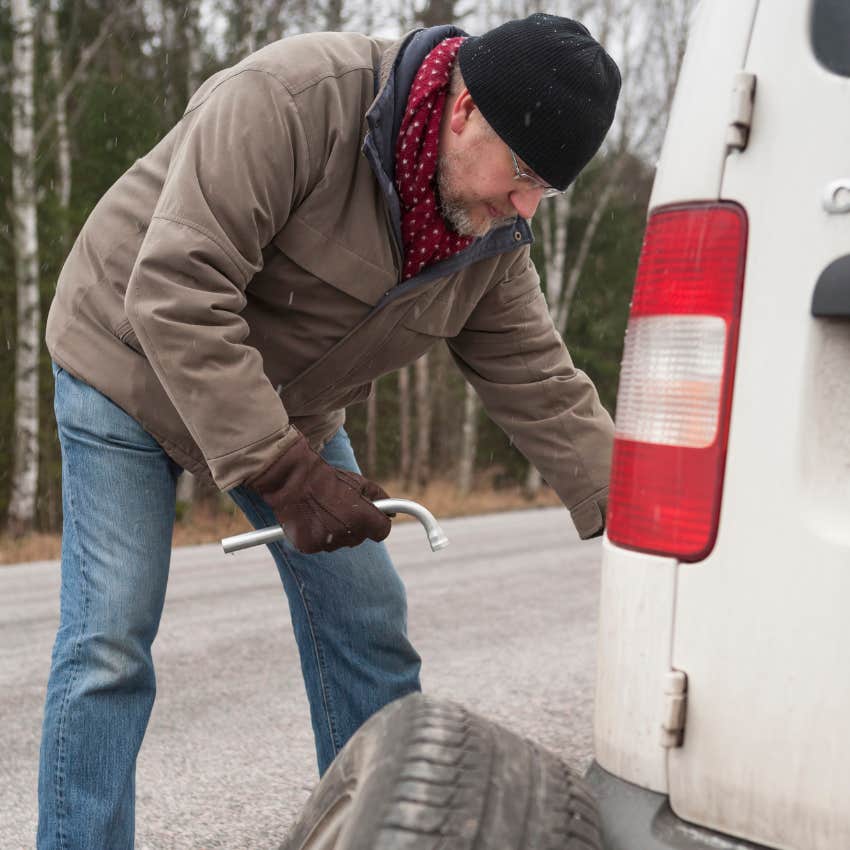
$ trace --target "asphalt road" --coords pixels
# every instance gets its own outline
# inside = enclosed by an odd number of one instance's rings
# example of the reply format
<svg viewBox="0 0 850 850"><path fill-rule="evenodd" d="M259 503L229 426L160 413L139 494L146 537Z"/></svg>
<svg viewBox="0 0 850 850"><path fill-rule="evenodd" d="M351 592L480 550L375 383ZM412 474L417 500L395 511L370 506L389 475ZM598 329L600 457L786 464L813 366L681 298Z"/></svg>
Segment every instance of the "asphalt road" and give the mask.
<svg viewBox="0 0 850 850"><path fill-rule="evenodd" d="M276 849L317 780L308 715L288 613L274 566L264 547L224 557L217 545L175 549L165 612L155 648L159 693L138 765L136 850ZM591 759L591 729L600 542L580 543L563 509L542 509L444 521L451 546L432 555L419 523L398 524L387 541L409 592L411 637L423 657L423 689L431 694L456 700L561 754L574 768L584 770ZM41 715L51 647L57 623L59 570L55 561L0 568L0 846L6 850L34 848L37 760Z"/></svg>

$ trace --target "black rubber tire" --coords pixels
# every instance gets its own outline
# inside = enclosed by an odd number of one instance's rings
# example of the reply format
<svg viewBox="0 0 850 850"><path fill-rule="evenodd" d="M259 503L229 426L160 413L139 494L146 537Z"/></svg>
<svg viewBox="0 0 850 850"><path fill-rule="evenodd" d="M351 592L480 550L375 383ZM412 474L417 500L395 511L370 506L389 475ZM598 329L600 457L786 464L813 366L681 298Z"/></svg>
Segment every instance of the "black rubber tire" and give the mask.
<svg viewBox="0 0 850 850"><path fill-rule="evenodd" d="M280 850L602 850L596 803L581 779L555 755L456 704L414 694L392 703L369 720L341 751L312 794Z"/></svg>

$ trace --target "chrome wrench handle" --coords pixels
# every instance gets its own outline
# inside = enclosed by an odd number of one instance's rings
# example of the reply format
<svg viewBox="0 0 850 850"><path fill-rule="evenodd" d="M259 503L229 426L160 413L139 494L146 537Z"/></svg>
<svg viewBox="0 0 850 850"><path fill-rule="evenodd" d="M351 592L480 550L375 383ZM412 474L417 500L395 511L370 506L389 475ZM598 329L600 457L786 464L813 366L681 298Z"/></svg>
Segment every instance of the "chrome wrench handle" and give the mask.
<svg viewBox="0 0 850 850"><path fill-rule="evenodd" d="M449 540L431 513L423 506L416 502L405 499L388 498L375 501L374 506L387 514L398 513L406 513L418 519L425 529L432 551L437 551L448 546ZM284 539L286 535L283 527L278 525L221 539L221 544L225 553L229 554L243 549Z"/></svg>

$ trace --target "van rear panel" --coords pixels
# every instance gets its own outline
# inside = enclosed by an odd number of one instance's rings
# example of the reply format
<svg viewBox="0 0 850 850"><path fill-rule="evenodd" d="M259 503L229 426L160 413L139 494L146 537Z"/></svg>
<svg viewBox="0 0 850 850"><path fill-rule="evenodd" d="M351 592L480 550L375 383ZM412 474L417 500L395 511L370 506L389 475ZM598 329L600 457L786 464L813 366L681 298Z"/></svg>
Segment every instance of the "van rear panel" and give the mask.
<svg viewBox="0 0 850 850"><path fill-rule="evenodd" d="M603 549L595 715L595 750L597 762L616 776L653 791L668 792L666 752L659 744L665 675L671 666L676 567L676 561L614 547L606 538ZM731 88L744 61L756 7L756 0L714 0L698 5L691 24L691 38L683 62L650 207L691 200L713 200L719 196L725 155L725 140ZM710 81L727 80L723 86L701 84L708 68ZM705 93L700 99L692 98L686 93L696 87ZM667 156L666 151L687 151L685 156Z"/></svg>
<svg viewBox="0 0 850 850"><path fill-rule="evenodd" d="M821 201L829 183L850 176L850 79L826 71L814 58L806 4L760 4L744 68L758 80L747 150L728 155L720 195L745 207L750 225L735 388L719 532L714 550L702 563L678 566L672 666L687 672L689 691L684 747L669 751L668 774L671 807L682 818L777 847L813 850L850 846L850 476L850 320L813 318L811 299L820 275L835 259L850 252L850 214L829 214Z"/></svg>
<svg viewBox="0 0 850 850"><path fill-rule="evenodd" d="M850 525L850 316L813 317L812 295L825 268L850 253L850 192L833 194L833 210L846 201L847 212L827 212L824 199L835 180L850 179L850 76L819 62L812 44L813 31L829 32L822 18L811 24L812 4L713 0L698 7L649 206L721 200L739 203L746 213L749 231L733 400L718 532L714 548L702 562L686 563L623 549L604 541L595 739L598 764L619 778L668 795L673 812L686 821L766 846L791 850L832 850L850 846ZM746 149L726 151L733 82L741 70L756 76L756 93ZM664 693L664 672L681 670L687 678L687 707L681 746L661 747L661 726L670 709ZM815 2L815 13L830 4Z"/></svg>

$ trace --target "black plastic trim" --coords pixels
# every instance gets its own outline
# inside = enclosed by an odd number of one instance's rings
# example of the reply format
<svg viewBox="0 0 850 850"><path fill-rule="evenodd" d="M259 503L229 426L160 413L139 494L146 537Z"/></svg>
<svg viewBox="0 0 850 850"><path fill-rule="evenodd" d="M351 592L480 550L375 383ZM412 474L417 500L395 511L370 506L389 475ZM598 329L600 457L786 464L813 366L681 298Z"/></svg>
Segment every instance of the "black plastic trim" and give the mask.
<svg viewBox="0 0 850 850"><path fill-rule="evenodd" d="M811 308L812 316L819 318L850 318L850 255L845 255L834 261L821 272L813 293Z"/></svg>
<svg viewBox="0 0 850 850"><path fill-rule="evenodd" d="M604 770L598 763L594 762L584 777L594 795L600 818L603 850L703 850L773 850L765 845L758 845L690 824L682 820L671 810L667 796L653 792L618 778Z"/></svg>
<svg viewBox="0 0 850 850"><path fill-rule="evenodd" d="M850 77L850 4L845 0L813 0L811 16L811 36L812 48L817 59L827 70L844 77Z"/></svg>

